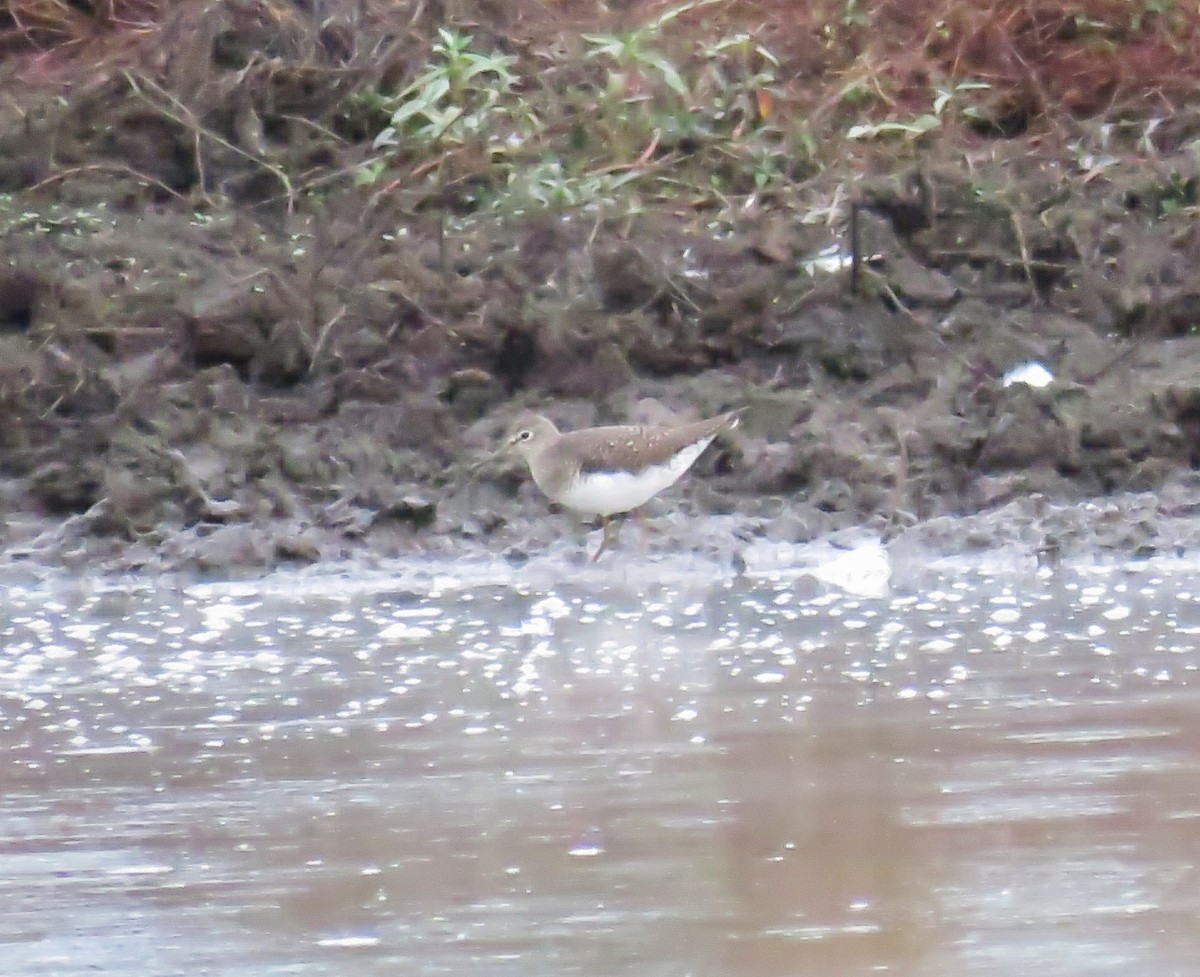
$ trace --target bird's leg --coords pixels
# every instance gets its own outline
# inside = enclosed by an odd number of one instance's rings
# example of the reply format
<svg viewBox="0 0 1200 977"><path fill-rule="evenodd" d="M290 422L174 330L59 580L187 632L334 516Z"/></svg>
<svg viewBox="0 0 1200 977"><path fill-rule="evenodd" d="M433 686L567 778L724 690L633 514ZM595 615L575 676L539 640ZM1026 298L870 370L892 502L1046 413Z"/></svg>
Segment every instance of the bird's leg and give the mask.
<svg viewBox="0 0 1200 977"><path fill-rule="evenodd" d="M604 551L612 544L615 543L617 535L619 531L619 524L613 522L610 516L601 516L603 531L602 541L591 562L596 562Z"/></svg>
<svg viewBox="0 0 1200 977"><path fill-rule="evenodd" d="M639 533L640 549L643 555L646 553L648 537L646 523L641 507L633 510L633 515L638 525Z"/></svg>

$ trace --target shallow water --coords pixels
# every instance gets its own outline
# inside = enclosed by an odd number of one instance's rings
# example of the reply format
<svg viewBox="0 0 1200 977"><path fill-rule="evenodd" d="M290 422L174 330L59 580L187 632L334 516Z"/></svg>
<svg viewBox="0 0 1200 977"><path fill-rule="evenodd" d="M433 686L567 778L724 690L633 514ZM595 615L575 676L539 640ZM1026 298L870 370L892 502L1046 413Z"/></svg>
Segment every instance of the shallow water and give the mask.
<svg viewBox="0 0 1200 977"><path fill-rule="evenodd" d="M1177 975L1200 974L1200 590L1194 570L1144 566L1029 571L927 570L919 588L858 597L806 576L721 577L688 571L653 583L591 568L568 584L527 573L513 587L441 574L360 580L275 578L260 585L132 592L87 589L10 591L0 608L0 950L4 975L607 975Z"/></svg>

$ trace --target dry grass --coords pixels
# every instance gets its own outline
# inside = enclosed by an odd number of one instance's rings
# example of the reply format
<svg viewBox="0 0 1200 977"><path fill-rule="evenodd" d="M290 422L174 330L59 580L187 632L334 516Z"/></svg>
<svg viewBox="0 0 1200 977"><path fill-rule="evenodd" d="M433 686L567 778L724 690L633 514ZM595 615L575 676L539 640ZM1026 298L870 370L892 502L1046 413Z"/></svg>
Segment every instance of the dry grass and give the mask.
<svg viewBox="0 0 1200 977"><path fill-rule="evenodd" d="M556 185L564 199L605 193L628 175L647 178L641 190L689 199L694 207L722 206L728 198L792 186L846 155L870 169L872 153L889 169L897 164L893 135L908 123L938 117L909 141L922 149L935 140L1014 138L1054 130L1074 118L1143 119L1168 116L1200 95L1200 7L1177 0L628 0L490 0L326 0L318 6L268 0L0 0L0 91L14 81L52 91L72 90L71 105L87 138L122 143L115 163L145 174L145 184L181 193L189 184L172 171L175 156L190 157L199 187L230 186L231 179L264 179L291 206L304 190L351 178L365 161L385 164L376 178L447 198L457 186L473 200L513 189L513 174L536 171L549 181L560 177L538 168L543 160L571 160L572 171ZM497 153L475 143L426 145L407 138L386 155L372 149L372 140L390 118L389 98L427 70L439 27L470 37L473 51L511 55L518 80ZM652 58L631 69L612 57L590 57L585 36L629 37L678 70L687 91L671 90ZM161 146L143 152L147 109L167 125ZM763 50L747 55L713 45L741 35ZM892 142L854 141L853 127L881 132ZM613 100L609 83L617 76L628 88Z"/></svg>
<svg viewBox="0 0 1200 977"><path fill-rule="evenodd" d="M163 5L157 0L29 0L0 0L0 52L25 46L37 49L45 49L62 45L78 45L114 30L143 30L152 25L163 13Z"/></svg>
<svg viewBox="0 0 1200 977"><path fill-rule="evenodd" d="M935 73L948 78L970 77L990 84L1001 109L1028 120L1063 113L1089 117L1140 99L1152 99L1154 111L1197 93L1200 74L1200 8L1182 3L1115 0L991 0L979 4L951 0L887 0L873 5L863 36L866 59L880 65L901 94L915 81Z"/></svg>
<svg viewBox="0 0 1200 977"><path fill-rule="evenodd" d="M1062 115L1091 116L1142 101L1160 112L1196 94L1200 80L1200 6L1173 0L812 0L731 0L685 13L665 31L664 46L670 49L670 35L720 36L748 30L779 58L785 99L800 113L832 106L848 90L872 93L866 104L855 102L853 111L878 118L928 110L931 83L968 78L989 84L988 102L1002 134L1018 133L1038 120ZM533 5L526 0L497 0L486 7L463 0L364 0L337 0L324 6L324 20L313 32L334 23L352 32L392 31L419 37L446 23L503 46L522 51L547 50L580 31L617 32L648 22L676 4L673 0L646 0L607 7L596 0L567 0ZM178 18L185 8L202 8L204 0L0 0L0 54L71 46L84 59L89 45L115 33L138 32L143 45L155 44L155 25ZM300 18L296 5L279 0L254 0L240 6L261 9L271 21Z"/></svg>

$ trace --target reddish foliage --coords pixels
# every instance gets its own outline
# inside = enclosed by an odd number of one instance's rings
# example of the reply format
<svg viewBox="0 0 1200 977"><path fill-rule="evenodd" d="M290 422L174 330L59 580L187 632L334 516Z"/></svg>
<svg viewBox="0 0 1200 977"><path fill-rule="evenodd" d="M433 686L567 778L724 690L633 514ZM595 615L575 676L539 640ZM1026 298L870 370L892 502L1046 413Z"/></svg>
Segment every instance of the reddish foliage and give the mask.
<svg viewBox="0 0 1200 977"><path fill-rule="evenodd" d="M792 80L795 96L820 101L826 96L812 85L812 74L831 68L833 86L843 74L869 75L901 110L928 109L931 81L970 79L989 83L996 106L1017 108L1028 116L1064 111L1077 115L1095 115L1124 100L1150 97L1171 100L1195 96L1200 80L1200 7L1194 4L1163 4L1163 12L1148 12L1149 3L1110 0L868 0L852 5L843 0L730 0L718 7L695 8L684 20L755 32L784 62L784 77ZM657 0L640 8L644 15L671 7L669 0Z"/></svg>
<svg viewBox="0 0 1200 977"><path fill-rule="evenodd" d="M694 5L665 28L663 44L748 31L779 58L782 93L799 112L832 104L847 78L867 78L883 98L875 114L929 111L932 83L968 79L986 82L991 90L979 99L990 104L995 116L1019 119L1019 128L1038 117L1096 114L1137 99L1155 99L1155 112L1196 94L1200 80L1200 7L1193 3L1161 3L1162 11L1149 12L1150 3L1123 0L727 0L718 4ZM427 34L441 24L457 26L517 49L550 48L555 40L589 32L620 32L651 21L680 4L679 0L510 0L494 0L486 5L459 0L333 0L322 7L328 22L339 18L357 30L378 29ZM143 34L144 43L154 45L153 25L205 0L0 0L0 52L70 48L83 59L89 42L110 47L118 35ZM228 0L241 6L263 8L272 20L296 19L296 6L288 0Z"/></svg>
<svg viewBox="0 0 1200 977"><path fill-rule="evenodd" d="M1066 111L1078 115L1096 114L1125 99L1150 96L1171 98L1195 93L1200 74L1200 10L1180 4L1168 14L1140 14L1146 5L1117 0L986 0L980 4L952 0L883 0L873 6L867 44L882 65L917 52L931 71L948 78L971 78L990 83L999 101L1032 101L1038 112Z"/></svg>

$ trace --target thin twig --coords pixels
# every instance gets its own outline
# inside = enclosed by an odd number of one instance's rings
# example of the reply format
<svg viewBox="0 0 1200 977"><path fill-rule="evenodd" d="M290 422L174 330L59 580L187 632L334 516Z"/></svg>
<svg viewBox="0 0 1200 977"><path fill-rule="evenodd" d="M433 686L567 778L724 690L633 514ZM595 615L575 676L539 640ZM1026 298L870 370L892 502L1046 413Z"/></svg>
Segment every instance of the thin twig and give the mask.
<svg viewBox="0 0 1200 977"><path fill-rule="evenodd" d="M860 213L861 205L858 200L851 201L849 216L849 225L851 245L851 265L849 279L850 294L859 295L862 271L861 244Z"/></svg>
<svg viewBox="0 0 1200 977"><path fill-rule="evenodd" d="M334 315L321 329L311 355L308 370L311 375L314 371L319 358L336 323L343 318L347 311L347 307L343 304Z"/></svg>
<svg viewBox="0 0 1200 977"><path fill-rule="evenodd" d="M184 196L161 181L124 164L105 164L101 163L78 166L56 173L26 188L21 192L33 192L54 183L63 181L74 175L91 172L110 172L123 173L139 181L157 188L178 200L183 200Z"/></svg>
<svg viewBox="0 0 1200 977"><path fill-rule="evenodd" d="M296 194L289 178L282 169L236 145L214 131L201 124L189 107L161 86L146 76L135 77L132 71L125 69L122 73L133 91L169 119L192 131L195 137L198 164L201 158L200 149L201 137L207 137L227 149L258 165L276 177L285 189L287 196L287 213L291 215L295 211ZM175 109L174 113L148 97L142 89L143 84Z"/></svg>
<svg viewBox="0 0 1200 977"><path fill-rule="evenodd" d="M1031 297L1036 305L1039 300L1036 284L1033 274L1030 254L1025 233L1018 214L1015 210L1011 210L1009 214L1017 241L1022 264L1026 279L1030 287Z"/></svg>
<svg viewBox="0 0 1200 977"><path fill-rule="evenodd" d="M895 439L898 447L898 461L895 484L888 498L887 526L892 529L903 523L913 525L918 521L915 515L901 506L901 502L905 498L911 472L911 464L907 437L908 431L902 428L899 420L893 415L886 420L886 426Z"/></svg>
<svg viewBox="0 0 1200 977"><path fill-rule="evenodd" d="M1106 375L1118 365L1127 359L1142 346L1145 340L1146 336L1139 336L1131 340L1119 351L1097 369L1090 373L1081 375L1077 377L1078 382L1086 386L1090 386Z"/></svg>
<svg viewBox="0 0 1200 977"><path fill-rule="evenodd" d="M903 302L885 277L869 267L864 267L863 272L882 290L884 294L895 306L902 313L911 321L926 331L943 349L946 355L954 359L963 366L971 370L972 366L969 360L960 353L952 349L930 324L919 316Z"/></svg>

